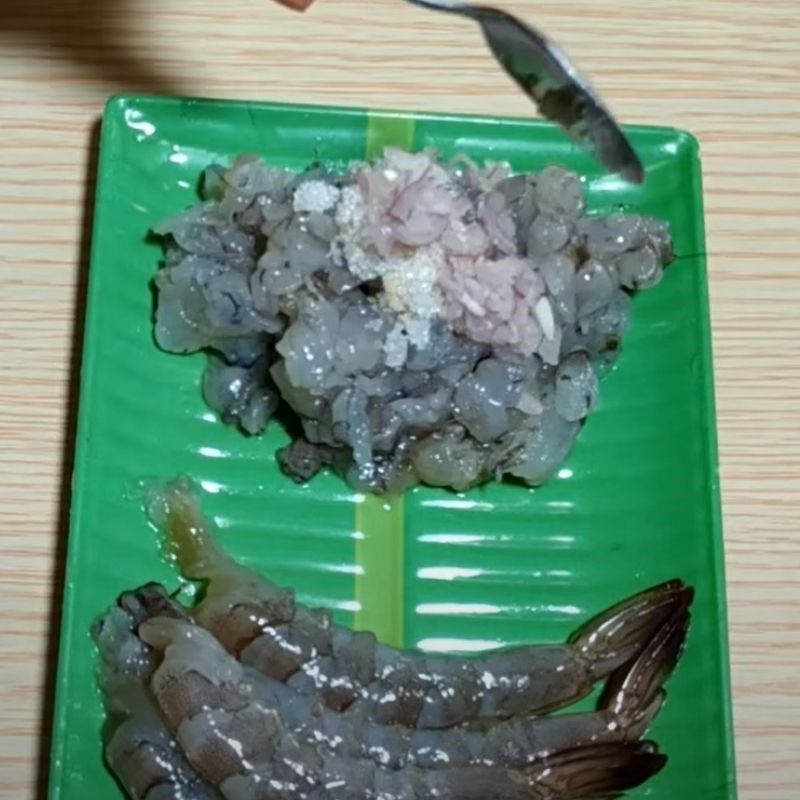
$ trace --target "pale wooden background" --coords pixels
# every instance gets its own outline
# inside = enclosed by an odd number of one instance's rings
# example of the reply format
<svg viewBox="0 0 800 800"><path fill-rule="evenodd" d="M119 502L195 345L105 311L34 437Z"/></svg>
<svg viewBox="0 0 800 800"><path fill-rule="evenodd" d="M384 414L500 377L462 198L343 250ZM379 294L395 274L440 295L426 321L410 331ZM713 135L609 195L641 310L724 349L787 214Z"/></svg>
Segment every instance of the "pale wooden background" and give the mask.
<svg viewBox="0 0 800 800"><path fill-rule="evenodd" d="M400 0L321 0L303 17L259 0L170 0L0 0L0 329L3 338L0 402L0 798L34 798L41 789L40 753L46 750L46 689L55 652L50 623L60 592L58 557L63 551L65 475L69 468L71 374L75 368L74 338L86 249L85 199L91 190L90 132L108 94L124 89L471 112L521 113L524 102L490 60L472 26L404 6ZM796 0L617 0L509 1L505 4L544 27L584 66L625 121L676 125L693 130L701 140L704 158L730 606L739 774L742 800L795 800L800 792L800 540L797 530L800 459L800 280L798 273L800 158L800 13Z"/></svg>

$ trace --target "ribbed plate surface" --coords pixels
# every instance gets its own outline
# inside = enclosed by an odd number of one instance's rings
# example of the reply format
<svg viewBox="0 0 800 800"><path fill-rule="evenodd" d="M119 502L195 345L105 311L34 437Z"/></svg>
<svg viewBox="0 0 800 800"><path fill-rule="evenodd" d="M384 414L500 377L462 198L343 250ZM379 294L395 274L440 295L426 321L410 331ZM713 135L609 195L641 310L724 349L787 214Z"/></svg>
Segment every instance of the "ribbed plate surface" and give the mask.
<svg viewBox="0 0 800 800"><path fill-rule="evenodd" d="M589 614L647 585L678 576L698 587L694 621L685 657L669 686L669 699L651 732L671 759L665 771L632 798L732 800L735 796L720 520L699 158L693 138L670 129L639 128L631 132L649 172L644 187L632 187L603 175L555 129L538 122L125 96L109 103L104 122L89 295L50 791L53 800L113 800L121 794L100 762L101 705L94 684L95 656L88 632L93 620L121 590L154 579L176 586L176 577L162 559L133 492L138 479L187 472L207 489L203 505L221 526L224 545L235 555L297 589L302 600L335 608L342 623L368 625L407 646L468 651L510 643L561 640ZM633 324L617 366L602 382L600 404L557 478L537 491L494 485L462 495L419 489L389 507L354 495L334 477L322 476L307 487L296 487L278 473L271 454L284 435L274 428L266 437L247 439L218 422L204 406L198 389L204 358L163 355L152 342L150 281L161 252L145 235L153 223L196 201L197 178L208 162L255 150L273 163L299 169L316 157L343 162L379 152L383 145L436 146L445 157L459 151L480 159L508 160L517 169L535 169L554 161L584 172L592 209L625 207L671 220L679 260L668 269L662 284L636 298Z"/></svg>

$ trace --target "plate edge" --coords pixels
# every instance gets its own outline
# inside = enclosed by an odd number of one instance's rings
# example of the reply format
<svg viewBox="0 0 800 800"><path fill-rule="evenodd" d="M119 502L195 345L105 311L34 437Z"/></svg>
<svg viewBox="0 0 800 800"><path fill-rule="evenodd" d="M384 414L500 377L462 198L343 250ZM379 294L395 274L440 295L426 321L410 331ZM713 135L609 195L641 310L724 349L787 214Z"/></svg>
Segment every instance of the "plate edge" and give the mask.
<svg viewBox="0 0 800 800"><path fill-rule="evenodd" d="M199 95L163 95L143 93L116 93L109 98L106 105L106 114L117 109L143 103L153 106L167 106L192 105L200 107L221 106L231 108L274 110L292 110L316 115L334 112L338 114L353 115L368 114L373 117L408 118L415 120L433 120L441 122L471 121L479 123L520 125L551 130L559 126L533 115L494 115L416 110L412 108L367 107L355 105L315 104L252 99L216 98ZM668 136L691 148L694 153L699 153L700 147L698 138L690 131L676 127L642 124L622 124L623 129L628 133L641 136Z"/></svg>
<svg viewBox="0 0 800 800"><path fill-rule="evenodd" d="M65 467L71 470L69 500L70 504L66 548L56 675L54 683L54 697L52 717L52 742L48 764L47 797L56 800L60 797L64 772L63 754L67 737L55 733L64 728L66 709L68 701L66 679L68 664L75 639L72 628L74 623L74 589L72 580L80 550L83 515L83 495L75 492L75 487L82 479L90 449L86 442L91 420L91 392L88 387L95 381L94 364L98 339L90 333L97 323L98 305L94 298L99 293L104 271L98 268L100 245L97 233L102 227L99 222L103 216L104 199L109 187L109 164L117 147L116 127L119 123L118 116L122 109L119 96L108 99L100 120L101 127L97 151L96 193L92 206L91 245L86 286L83 337L80 349L81 357L78 367L80 376L76 411L69 410L77 415L75 430L75 445L73 462Z"/></svg>
<svg viewBox="0 0 800 800"><path fill-rule="evenodd" d="M701 337L701 356L706 364L703 375L706 429L705 433L706 467L712 479L709 499L711 522L713 530L713 549L715 572L714 593L718 602L717 637L722 646L721 663L721 684L718 688L723 700L724 720L728 779L726 800L738 800L737 766L732 694L724 526L719 459L713 336L708 273L707 238L703 184L703 167L698 140L690 132L678 131L684 135L691 150L694 215L703 249L699 262L703 268L696 285L698 302L704 312L699 322Z"/></svg>
<svg viewBox="0 0 800 800"><path fill-rule="evenodd" d="M158 106L188 102L200 104L301 110L313 113L362 114L364 109L351 107L205 98L190 98L119 94L111 97L107 103L103 116L97 173L97 194L93 206L92 243L86 297L85 331L81 351L79 401L77 416L75 455L71 467L69 529L66 560L65 585L62 597L62 615L53 721L54 731L62 725L67 701L62 685L71 645L70 638L74 593L70 582L81 534L83 512L81 496L74 493L74 488L81 478L89 452L85 443L89 414L86 399L91 393L88 388L94 380L95 338L88 334L96 324L97 305L94 301L104 271L97 266L99 247L95 232L100 229L98 221L102 215L102 201L109 189L108 165L116 153L119 143L115 137L120 112L135 103L157 101ZM714 479L711 489L712 523L716 538L714 549L718 598L720 603L720 640L723 646L723 683L721 690L725 693L726 739L734 759L732 710L730 698L730 655L728 638L723 529L722 523L712 343L706 253L701 258L703 274L698 281L698 299L704 312L700 325L703 339L702 356L709 366L704 375L707 430L705 434L709 473ZM667 126L625 126L627 130L681 137L690 149L694 176L693 201L699 235L705 245L706 235L702 186L702 170L697 139L689 132ZM381 109L368 109L369 115L447 121L503 122L539 128L553 128L551 124L537 119ZM53 735L58 744L51 749L48 797L55 798L60 796L63 771L59 763L66 737ZM735 764L732 760L734 782L731 787L730 800L736 799Z"/></svg>

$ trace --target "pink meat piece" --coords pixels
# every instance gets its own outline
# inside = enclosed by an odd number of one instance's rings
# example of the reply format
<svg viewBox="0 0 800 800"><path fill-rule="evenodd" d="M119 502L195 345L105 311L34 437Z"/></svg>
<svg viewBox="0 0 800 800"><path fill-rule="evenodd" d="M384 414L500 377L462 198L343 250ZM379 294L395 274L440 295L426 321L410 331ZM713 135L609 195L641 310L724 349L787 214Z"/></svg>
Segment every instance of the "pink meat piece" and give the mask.
<svg viewBox="0 0 800 800"><path fill-rule="evenodd" d="M482 257L450 256L439 275L439 285L443 298L443 313L456 331L475 341L508 347L523 355L531 355L536 351L542 339L542 332L534 312L535 303L545 294L544 282L527 259L515 255L492 260Z"/></svg>
<svg viewBox="0 0 800 800"><path fill-rule="evenodd" d="M426 153L408 154L393 148L387 148L380 168L365 168L358 173L357 180L363 199L366 215L362 233L366 241L372 245L382 257L388 257L398 245L402 248L426 246L440 240L445 232L454 225L458 225L471 206L467 198L454 192L447 172Z"/></svg>

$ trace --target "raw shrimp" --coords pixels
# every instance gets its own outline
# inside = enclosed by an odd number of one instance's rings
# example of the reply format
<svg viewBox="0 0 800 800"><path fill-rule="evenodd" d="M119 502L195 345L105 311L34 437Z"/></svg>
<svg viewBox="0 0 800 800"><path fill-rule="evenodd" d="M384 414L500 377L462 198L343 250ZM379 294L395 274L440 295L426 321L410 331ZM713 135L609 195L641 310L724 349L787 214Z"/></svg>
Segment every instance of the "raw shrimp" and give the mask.
<svg viewBox="0 0 800 800"><path fill-rule="evenodd" d="M231 691L233 697L244 696L265 708L277 710L286 726L299 740L322 746L336 756L357 759L369 758L381 766L396 769L410 765L427 768L469 765L500 765L510 767L524 767L552 752L579 745L631 741L640 738L662 705L662 686L681 654L689 618L687 611L681 611L659 631L630 667L622 669L610 679L599 711L543 718L524 717L496 724L484 731L459 728L444 730L416 730L397 725L385 726L368 720L358 704L343 712L334 712L324 708L315 696L299 694L284 684L236 662L209 632L199 628L190 636L196 657L188 663L214 663L218 675L226 675L223 689ZM179 718L170 713L173 724L180 725Z"/></svg>
<svg viewBox="0 0 800 800"><path fill-rule="evenodd" d="M396 496L419 483L462 491L493 480L509 479L538 487L556 474L597 403L598 377L617 358L632 317L631 296L657 284L674 256L669 223L628 213L588 215L584 177L556 165L514 175L509 164L488 161L480 167L462 153L444 161L431 147L415 153L388 146L381 156L342 169L315 164L295 175L252 156L237 157L229 169L216 163L204 171L202 201L154 228L164 245L164 264L155 275L155 342L167 353L206 352L209 358L202 383L202 396L223 422L253 436L274 425L279 406L292 442L276 453L279 467L290 479L305 484L328 466L356 491ZM545 93L553 110L574 113L572 98L552 87Z"/></svg>
<svg viewBox="0 0 800 800"><path fill-rule="evenodd" d="M174 738L166 728L144 687L139 686L137 692L132 691L127 695L130 706L130 715L116 727L107 744L105 754L108 765L130 797L136 800L220 800L220 793L202 778L198 774L183 756Z"/></svg>
<svg viewBox="0 0 800 800"><path fill-rule="evenodd" d="M564 645L528 645L475 658L455 658L401 651L378 643L371 632L356 632L333 624L327 612L311 610L296 602L292 590L281 588L233 561L215 544L209 523L200 516L189 482L181 479L151 491L149 508L152 521L165 531L167 547L186 577L207 581L205 596L192 613L199 623L213 633L227 650L249 665L301 692L320 696L329 708L340 711L357 702L374 722L438 729L478 720L498 720L521 714L543 713L569 705L587 695L595 684L637 656L656 631L677 611L689 607L694 591L679 581L670 581L629 598L598 615L576 631Z"/></svg>
<svg viewBox="0 0 800 800"><path fill-rule="evenodd" d="M138 630L142 640L164 656L150 682L154 698L189 761L210 784L218 787L227 800L418 800L466 800L489 797L499 800L539 800L614 794L638 784L662 768L665 761L649 743L590 746L547 755L528 767L516 769L494 764L450 766L430 770L411 765L392 770L368 760L331 754L326 746L305 741L294 735L279 709L263 705L247 679L245 668L221 647L210 633L189 622L162 617L145 621Z"/></svg>
<svg viewBox="0 0 800 800"><path fill-rule="evenodd" d="M104 661L101 684L109 717L106 727L106 742L105 755L108 765L130 797L139 800L221 800L218 791L203 780L186 760L161 718L146 687L156 663L151 650L136 636L136 629L146 619L155 614L182 615L181 608L172 602L160 586L150 584L136 591L123 594L119 600L94 627L93 634Z"/></svg>
<svg viewBox="0 0 800 800"><path fill-rule="evenodd" d="M458 767L429 771L410 768L406 771L387 772L368 764L355 765L352 761L324 760L298 777L293 757L249 774L232 776L222 784L221 791L226 800L488 800L580 800L615 797L642 784L662 769L667 761L649 741L633 744L590 746L555 754L542 762L523 770L511 770L494 767Z"/></svg>

